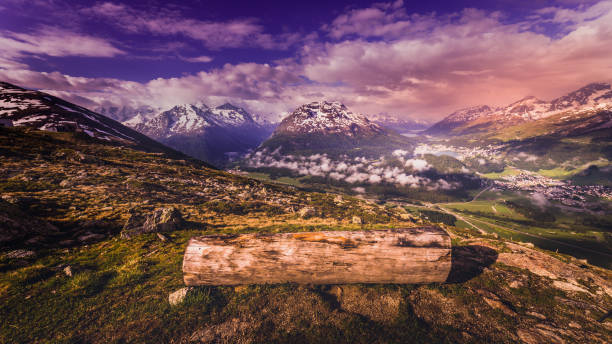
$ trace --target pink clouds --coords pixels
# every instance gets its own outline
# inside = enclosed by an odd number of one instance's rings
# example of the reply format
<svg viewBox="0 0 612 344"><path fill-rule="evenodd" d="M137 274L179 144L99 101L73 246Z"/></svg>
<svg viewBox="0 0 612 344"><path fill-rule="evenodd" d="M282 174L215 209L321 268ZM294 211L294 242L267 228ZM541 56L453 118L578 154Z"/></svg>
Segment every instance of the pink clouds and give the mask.
<svg viewBox="0 0 612 344"><path fill-rule="evenodd" d="M144 83L105 78L79 78L56 73L41 73L30 71L14 57L21 54L112 56L123 53L111 44L97 38L58 31L41 32L41 36L14 34L0 39L9 49L0 53L0 71L0 79L26 86L69 92L77 99L87 98L99 103L112 102L128 105L164 106L207 99L212 103L230 101L256 112L278 115L307 102L324 99L336 99L363 113L389 113L429 119L440 118L459 108L480 104L503 105L528 95L549 99L594 81L612 80L612 2L606 1L573 10L554 8L540 10L522 22L506 22L502 13L468 9L449 15L408 15L399 1L346 12L324 28L323 37L331 37L332 41L322 42L314 39L319 33L312 33L296 56L271 63L238 63L174 78L157 78ZM280 48L298 40L297 36L271 37L253 20L247 19L219 22L208 22L182 18L172 11L154 15L111 3L102 3L87 13L103 18L112 18L121 29L158 35L184 35L200 41L210 48L249 46ZM543 23L562 25L557 35L546 35L533 28ZM211 62L208 55L185 58L194 62ZM61 34L66 35L68 44L62 44ZM289 43L279 42L286 37Z"/></svg>

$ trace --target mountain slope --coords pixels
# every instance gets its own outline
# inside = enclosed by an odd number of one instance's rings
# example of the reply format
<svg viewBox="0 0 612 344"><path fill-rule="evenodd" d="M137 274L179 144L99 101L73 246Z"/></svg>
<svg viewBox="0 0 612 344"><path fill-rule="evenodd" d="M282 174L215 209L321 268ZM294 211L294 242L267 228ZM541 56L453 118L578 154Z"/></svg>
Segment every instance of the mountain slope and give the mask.
<svg viewBox="0 0 612 344"><path fill-rule="evenodd" d="M322 101L303 105L299 107L292 113L283 119L269 139L262 143L259 149L267 149L271 151L278 149L283 153L298 152L327 152L345 153L356 149L362 151L366 154L383 150L390 151L397 147L410 145L410 141L395 133L385 129L379 125L368 120L365 116L351 112L346 106L338 102L330 102Z"/></svg>
<svg viewBox="0 0 612 344"><path fill-rule="evenodd" d="M517 128L533 126L541 129L540 135L556 134L561 135L583 134L590 131L609 128L608 122L612 108L612 87L607 83L593 83L549 102L543 101L533 97L527 97L507 106L499 108L492 108L488 106L479 106L458 111L448 116L428 129L425 133L435 135L452 135L456 136L469 134L491 136L505 132L518 132ZM516 138L525 138L520 135L515 135Z"/></svg>
<svg viewBox="0 0 612 344"><path fill-rule="evenodd" d="M0 127L0 221L16 220L35 229L9 239L0 235L0 343L107 343L111 342L166 343L332 342L337 343L439 343L608 343L612 329L608 312L612 307L612 273L584 261L498 236L448 224L438 224L453 236L452 267L446 283L426 285L393 284L320 286L304 285L203 286L186 290L181 269L185 247L192 237L202 235L296 232L331 230L371 230L383 228L405 228L435 225L406 206L391 202L381 205L345 195L306 192L291 187L269 184L212 169L195 160L180 160L115 145L74 132L56 132ZM132 216L152 214L157 208L176 208L185 220L179 229L158 236L155 232L123 240L118 234ZM187 290L187 297L179 304L170 304L168 295ZM437 220L445 214L429 211L427 217Z"/></svg>
<svg viewBox="0 0 612 344"><path fill-rule="evenodd" d="M79 106L42 92L24 89L7 83L0 82L0 119L5 120L5 126L24 126L46 131L63 132L76 132L85 134L91 137L112 143L130 146L147 151L177 154L179 153L114 120Z"/></svg>
<svg viewBox="0 0 612 344"><path fill-rule="evenodd" d="M227 103L216 107L209 107L204 104L182 104L162 112L148 120L142 116L133 118L123 123L144 134L170 146L188 155L216 164L222 165L235 156L242 154L256 147L269 135L270 131L253 120L252 116L245 110Z"/></svg>

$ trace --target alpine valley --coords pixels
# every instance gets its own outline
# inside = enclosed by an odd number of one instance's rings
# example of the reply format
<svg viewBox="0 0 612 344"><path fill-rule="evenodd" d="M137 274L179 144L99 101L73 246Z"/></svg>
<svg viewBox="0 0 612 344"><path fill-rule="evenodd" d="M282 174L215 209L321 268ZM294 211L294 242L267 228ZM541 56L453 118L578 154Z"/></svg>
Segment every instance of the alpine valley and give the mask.
<svg viewBox="0 0 612 344"><path fill-rule="evenodd" d="M0 83L0 279L0 343L124 343L406 343L608 343L611 337L612 281L612 94L610 83L591 84L549 102L527 97L504 108L484 105L457 111L427 128L423 122L391 116L358 114L340 102L320 100L300 105L276 126L228 103L213 107L200 103L176 105L169 108L105 106L94 112L43 92ZM185 287L181 270L183 255L191 237L205 235L233 243L241 233L255 233L262 238L285 232L354 231L427 228L440 227L450 236L452 266L446 282L426 285L387 284L301 285L296 284ZM345 239L334 243L349 251L356 247ZM299 233L295 237L314 242L322 240ZM397 245L419 246L411 241Z"/></svg>

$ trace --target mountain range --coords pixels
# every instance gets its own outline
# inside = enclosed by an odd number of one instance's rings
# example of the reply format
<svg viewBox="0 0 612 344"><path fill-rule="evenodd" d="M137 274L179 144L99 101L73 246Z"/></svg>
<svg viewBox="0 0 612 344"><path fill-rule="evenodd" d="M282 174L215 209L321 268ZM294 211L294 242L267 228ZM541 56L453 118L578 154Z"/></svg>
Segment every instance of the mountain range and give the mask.
<svg viewBox="0 0 612 344"><path fill-rule="evenodd" d="M43 92L29 90L4 82L0 82L0 118L4 126L24 126L46 131L59 132L77 132L96 139L133 147L146 151L179 154L179 153L126 126L112 119Z"/></svg>
<svg viewBox="0 0 612 344"><path fill-rule="evenodd" d="M496 107L485 105L471 107L459 110L451 114L428 129L423 133L434 135L492 134L496 136L504 132L512 132L512 127L533 124L540 127L537 135L551 134L572 135L611 127L612 113L612 89L610 83L593 83L551 101L546 101L530 96L503 107ZM524 135L514 132L519 138ZM523 134L527 130L522 130Z"/></svg>
<svg viewBox="0 0 612 344"><path fill-rule="evenodd" d="M367 116L369 120L385 128L393 130L402 133L427 129L431 126L431 123L420 119L404 118L392 115L380 114L375 114Z"/></svg>
<svg viewBox="0 0 612 344"><path fill-rule="evenodd" d="M257 147L270 133L270 128L256 122L246 110L228 103L215 107L210 107L202 103L177 105L168 110L162 112L149 119L142 115L137 115L123 123L154 139L193 157L215 164L222 165L229 160Z"/></svg>
<svg viewBox="0 0 612 344"><path fill-rule="evenodd" d="M410 142L406 138L371 121L363 115L352 112L344 104L337 102L320 101L302 105L282 120L268 139L262 143L259 149L266 149L273 151L278 149L284 153L306 152L319 153L330 153L334 151L345 152L356 149L366 153L379 148L392 149L397 146L410 145Z"/></svg>

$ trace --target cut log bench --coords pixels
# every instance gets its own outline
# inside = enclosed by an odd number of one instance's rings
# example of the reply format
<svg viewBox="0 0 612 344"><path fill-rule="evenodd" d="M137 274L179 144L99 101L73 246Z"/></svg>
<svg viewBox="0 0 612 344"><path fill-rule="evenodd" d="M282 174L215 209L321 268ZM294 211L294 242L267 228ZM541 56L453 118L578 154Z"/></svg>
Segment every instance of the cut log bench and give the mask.
<svg viewBox="0 0 612 344"><path fill-rule="evenodd" d="M217 235L194 237L188 242L183 261L184 282L187 286L210 285L271 284L282 283L319 284L386 283L408 284L445 282L451 269L451 241L447 232L437 227L420 227L415 228L355 231L331 231L265 234Z"/></svg>

